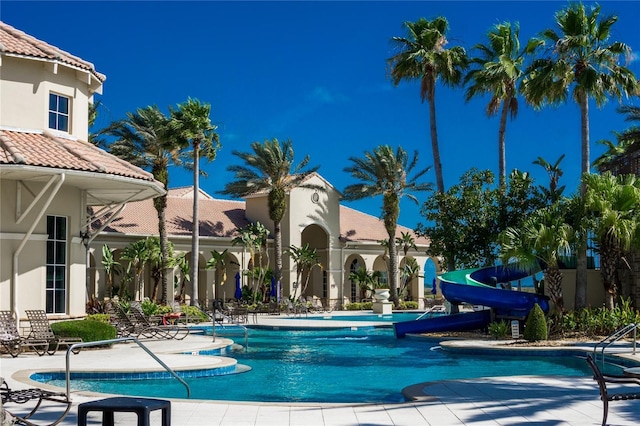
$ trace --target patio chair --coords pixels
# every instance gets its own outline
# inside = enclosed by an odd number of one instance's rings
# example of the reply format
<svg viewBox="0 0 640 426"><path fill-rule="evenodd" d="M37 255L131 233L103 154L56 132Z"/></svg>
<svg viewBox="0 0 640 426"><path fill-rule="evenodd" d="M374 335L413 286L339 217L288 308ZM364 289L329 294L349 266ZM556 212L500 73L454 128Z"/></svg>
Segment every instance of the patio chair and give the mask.
<svg viewBox="0 0 640 426"><path fill-rule="evenodd" d="M155 337L159 338L180 340L185 338L189 333L189 329L190 328L174 324L162 325L152 323L137 305L131 305L130 310L131 318L138 336L141 335L151 338Z"/></svg>
<svg viewBox="0 0 640 426"><path fill-rule="evenodd" d="M611 375L603 374L591 355L589 354L586 359L587 362L593 371L594 375L593 379L597 381L599 386L600 397L603 402L603 417L602 426L605 426L608 414L608 405L609 401L635 400L640 399L640 387L637 391L629 392L612 392L608 389L607 384L629 384L640 385L640 379L626 376Z"/></svg>
<svg viewBox="0 0 640 426"><path fill-rule="evenodd" d="M49 342L45 340L26 338L21 336L18 330L16 321L11 311L0 311L0 344L2 348L13 357L17 357L22 352L24 347L30 347L40 356L44 355L49 345Z"/></svg>
<svg viewBox="0 0 640 426"><path fill-rule="evenodd" d="M61 345L66 346L70 346L76 343L83 343L82 339L78 337L62 337L55 334L51 328L49 321L44 310L25 310L30 324L30 332L27 337L31 339L42 340L49 342L49 345L46 351L48 355L52 355L58 350ZM74 353L78 354L79 350L74 350Z"/></svg>
<svg viewBox="0 0 640 426"><path fill-rule="evenodd" d="M43 403L52 403L62 405L62 410L51 423L47 423L48 426L53 426L61 422L69 412L72 402L64 392L55 392L37 388L33 388L14 390L10 389L4 380L0 377L0 393L3 409L16 420L16 424L21 424L29 426L33 426L42 425L42 420L33 419L33 417L43 405ZM22 405L34 400L36 405L25 414L21 414L24 410L11 409L12 404ZM49 417L51 410L47 410L47 417ZM9 409L5 408L8 403ZM34 421L38 421L37 425Z"/></svg>

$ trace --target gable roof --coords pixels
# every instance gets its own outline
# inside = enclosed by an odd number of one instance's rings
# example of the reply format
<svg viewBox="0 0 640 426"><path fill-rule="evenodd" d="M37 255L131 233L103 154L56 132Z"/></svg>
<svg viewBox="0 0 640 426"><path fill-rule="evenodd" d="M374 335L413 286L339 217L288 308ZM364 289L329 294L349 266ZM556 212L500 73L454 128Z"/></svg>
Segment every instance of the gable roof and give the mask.
<svg viewBox="0 0 640 426"><path fill-rule="evenodd" d="M376 242L389 239L385 228L383 220L376 217L342 205L340 207L340 226L341 240L353 242ZM400 237L402 233L410 233L413 237L417 245L428 245L430 241L426 238L417 236L412 229L398 224L396 231L396 237Z"/></svg>
<svg viewBox="0 0 640 426"><path fill-rule="evenodd" d="M0 22L0 54L8 55L30 59L41 60L60 63L68 66L86 71L93 75L102 84L106 79L106 75L97 72L93 64L36 38L21 31L1 21Z"/></svg>

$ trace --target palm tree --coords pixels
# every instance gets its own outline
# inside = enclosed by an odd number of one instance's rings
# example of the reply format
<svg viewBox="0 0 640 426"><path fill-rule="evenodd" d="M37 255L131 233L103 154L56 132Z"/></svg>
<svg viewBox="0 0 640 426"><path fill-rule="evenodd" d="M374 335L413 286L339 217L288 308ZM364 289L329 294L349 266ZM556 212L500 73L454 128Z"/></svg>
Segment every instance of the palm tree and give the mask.
<svg viewBox="0 0 640 426"><path fill-rule="evenodd" d="M594 232L600 254L600 267L606 294L606 306L610 309L614 308L615 299L618 295L617 274L619 262L624 261L626 253L635 243L636 247L640 241L640 181L633 175L613 176L609 171L602 175L585 175L583 179L587 188L585 195L585 206L590 215L591 228Z"/></svg>
<svg viewBox="0 0 640 426"><path fill-rule="evenodd" d="M232 240L232 245L242 245L245 249L249 251L251 263L253 271L244 273L252 279L254 299L257 297L258 289L263 283L268 269L264 266L269 264L267 247L269 234L268 230L262 223L258 221L237 230L239 235ZM263 252L267 257L267 261L263 262ZM257 263L255 257L257 252L258 256Z"/></svg>
<svg viewBox="0 0 640 426"><path fill-rule="evenodd" d="M637 174L637 170L625 167L626 163L631 163L624 160L640 150L640 126L635 124L621 132L614 132L618 143L616 144L608 140L597 141L608 148L606 152L600 157L594 161L593 165L601 172L611 170L613 174L633 173ZM640 123L640 107L628 105L618 108L618 113L627 114L625 121Z"/></svg>
<svg viewBox="0 0 640 426"><path fill-rule="evenodd" d="M533 270L537 270L540 264L543 268L544 281L549 291L555 314L561 316L564 310L562 287L562 276L559 265L559 256L568 254L574 242L574 230L565 222L566 204L559 202L547 207L536 211L527 217L521 227L517 228L510 227L505 230L501 236L501 256L505 264L514 259L523 267L529 267Z"/></svg>
<svg viewBox="0 0 640 426"><path fill-rule="evenodd" d="M122 252L121 259L128 260L129 264L128 270L133 269L133 274L135 293L134 300L141 300L144 296L144 281L143 277L144 267L149 258L150 253L146 239L142 239L133 242L123 249Z"/></svg>
<svg viewBox="0 0 640 426"><path fill-rule="evenodd" d="M114 136L118 139L109 146L109 152L133 164L146 170L150 170L155 179L163 184L166 190L169 184L169 177L168 168L170 164L180 165L177 146L169 124L169 119L161 112L157 106L150 106L137 109L136 113L127 112L127 118L112 123L103 133ZM161 259L160 271L161 275L162 301L166 303L168 288L167 270L169 259L169 243L166 224L167 193L153 199L154 206L157 212L160 243Z"/></svg>
<svg viewBox="0 0 640 426"><path fill-rule="evenodd" d="M397 250L395 242L396 232L400 209L400 200L405 196L418 204L417 198L411 192L428 191L432 190L433 185L429 183L423 183L417 182L430 168L423 169L415 173L413 177L408 177L418 163L418 151L414 152L413 158L409 162L409 156L400 145L395 152L392 147L385 145L376 147L372 152L365 152L364 158L350 157L352 165L343 169L353 177L360 182L346 187L343 192L344 199L349 201L362 199L367 197L382 196L382 216L388 237L389 261L390 278L389 282L391 298L396 308L399 306L398 291L398 267Z"/></svg>
<svg viewBox="0 0 640 426"><path fill-rule="evenodd" d="M296 265L296 281L301 289L301 296L305 294L310 278L313 267L322 267L319 257L315 248L310 248L308 243L301 247L297 247L292 244L286 252L288 253ZM294 289L293 299L295 300L297 296L297 289ZM303 280L303 276L306 272L306 279L304 279L304 285L300 286Z"/></svg>
<svg viewBox="0 0 640 426"><path fill-rule="evenodd" d="M548 189L542 186L539 187L543 195L550 203L554 203L560 200L566 186L558 186L559 180L563 176L563 171L560 167L560 164L566 155L562 154L554 164L548 163L543 157L539 157L532 163L542 167L547 172L549 179L549 187Z"/></svg>
<svg viewBox="0 0 640 426"><path fill-rule="evenodd" d="M506 187L506 137L507 115L513 120L518 114L517 87L524 73L523 66L527 49L520 49L519 32L519 24L512 25L507 22L494 25L487 35L489 44L478 44L474 47L481 55L469 61L476 66L465 76L465 83L470 84L466 90L465 97L467 102L476 96L482 96L487 94L491 96L486 112L489 117L496 115L500 109L500 119L498 133L499 170L499 186L504 191Z"/></svg>
<svg viewBox="0 0 640 426"><path fill-rule="evenodd" d="M429 105L429 117L431 141L438 192L444 193L444 185L437 133L435 96L436 92L436 84L439 78L445 85L455 86L460 83L464 69L468 66L466 53L463 47L443 48L448 42L446 35L448 28L448 20L443 17L438 17L431 21L421 17L417 22L403 22L407 33L406 37L392 37L392 43L401 51L387 60L391 68L390 74L393 83L396 87L401 80L420 80L420 94L422 102L427 100Z"/></svg>
<svg viewBox="0 0 640 426"><path fill-rule="evenodd" d="M364 267L360 267L355 271L351 271L349 275L349 280L357 284L361 291L361 299L365 298L367 291L373 292L375 288L377 282L381 275L380 271L373 271L375 272L367 271Z"/></svg>
<svg viewBox="0 0 640 426"><path fill-rule="evenodd" d="M121 269L120 262L116 261L110 248L105 244L102 248L102 258L101 262L104 267L105 272L106 288L107 297L111 298L113 295L113 286L114 274L119 274Z"/></svg>
<svg viewBox="0 0 640 426"><path fill-rule="evenodd" d="M220 288L225 283L226 279L226 263L225 259L229 249L226 249L221 252L214 250L210 252L211 256L212 256L206 264L206 269L214 269L215 281L213 285L213 289L212 298L219 298L215 291L217 285Z"/></svg>
<svg viewBox="0 0 640 426"><path fill-rule="evenodd" d="M171 123L178 136L177 141L182 148L190 147L193 160L193 203L191 268L190 269L192 289L190 305L199 307L198 294L199 225L199 182L200 170L199 166L200 158L204 158L209 161L213 161L220 146L219 136L216 132L217 127L212 124L210 118L211 108L210 104L202 103L196 99L189 98L186 102L179 104L177 109L171 109Z"/></svg>
<svg viewBox="0 0 640 426"><path fill-rule="evenodd" d="M527 70L521 89L527 101L536 108L549 104L553 105L565 102L571 96L579 106L581 119L581 175L590 173L589 102L592 98L599 108L612 96L617 99L640 93L640 84L630 69L618 63L621 56L629 57L631 50L626 44L617 41L609 42L612 27L618 19L616 16L600 16L601 7L597 5L588 9L581 3L574 3L556 13L555 20L559 31L548 29L543 31L539 40L552 46L540 57L534 60ZM586 307L586 241L578 251L578 265L576 275L576 293L575 308ZM586 187L583 181L580 193L584 194Z"/></svg>
<svg viewBox="0 0 640 426"><path fill-rule="evenodd" d="M305 170L310 160L308 155L296 166L294 166L294 151L292 141L288 139L280 143L276 138L262 142L254 142L250 145L253 152L234 151L231 153L244 161L243 165L231 165L226 169L234 173L234 179L227 184L221 193L237 197L243 197L262 192L268 192L268 202L269 218L273 221L274 227L275 251L275 266L274 275L277 282L282 282L282 248L281 221L287 209L287 193L296 187L309 188L319 190L324 189L315 185L303 183L309 175L317 171L318 166Z"/></svg>

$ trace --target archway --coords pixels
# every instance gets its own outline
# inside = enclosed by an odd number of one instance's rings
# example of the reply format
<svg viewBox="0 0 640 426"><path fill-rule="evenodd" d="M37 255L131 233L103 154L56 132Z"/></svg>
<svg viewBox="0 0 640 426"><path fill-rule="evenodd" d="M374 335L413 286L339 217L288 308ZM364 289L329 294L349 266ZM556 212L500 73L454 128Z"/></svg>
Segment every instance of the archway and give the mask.
<svg viewBox="0 0 640 426"><path fill-rule="evenodd" d="M330 269L328 250L328 233L320 226L316 224L308 225L302 232L301 237L301 247L305 247L308 245L309 249L314 250L319 264L313 265L303 273L302 280L298 285L301 286L298 290L301 297L311 297L316 296L322 299L323 303L327 304L329 296L328 270Z"/></svg>

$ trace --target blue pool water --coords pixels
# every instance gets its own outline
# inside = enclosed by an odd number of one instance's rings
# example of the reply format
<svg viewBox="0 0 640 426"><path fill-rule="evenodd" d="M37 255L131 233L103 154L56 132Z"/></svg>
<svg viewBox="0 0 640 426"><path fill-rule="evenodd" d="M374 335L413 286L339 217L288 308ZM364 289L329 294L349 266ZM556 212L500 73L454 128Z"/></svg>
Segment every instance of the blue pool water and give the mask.
<svg viewBox="0 0 640 426"><path fill-rule="evenodd" d="M330 312L322 315L315 315L304 317L293 318L299 320L315 320L338 321L361 322L384 322L390 324L394 322L405 321L409 321L417 319L422 313L404 313L382 314L351 315L332 315Z"/></svg>
<svg viewBox="0 0 640 426"><path fill-rule="evenodd" d="M249 329L249 350L224 353L237 359L238 363L251 367L248 372L205 378L187 378L194 399L279 402L334 402L338 403L391 402L404 402L401 391L404 387L421 382L490 376L508 376L521 374L582 376L590 374L584 359L569 356L523 357L458 355L440 350L435 342L419 339L395 339L391 328L360 327L356 330L349 329L329 330L281 330ZM71 388L100 392L155 397L185 398L186 390L177 380L169 378L156 380L72 380ZM64 387L64 378L49 383Z"/></svg>

